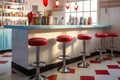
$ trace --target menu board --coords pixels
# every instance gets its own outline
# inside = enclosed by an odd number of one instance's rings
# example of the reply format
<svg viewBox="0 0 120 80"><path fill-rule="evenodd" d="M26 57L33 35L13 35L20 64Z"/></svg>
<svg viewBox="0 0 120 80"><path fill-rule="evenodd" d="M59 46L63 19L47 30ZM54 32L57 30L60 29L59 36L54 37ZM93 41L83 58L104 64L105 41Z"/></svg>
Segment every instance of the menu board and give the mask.
<svg viewBox="0 0 120 80"><path fill-rule="evenodd" d="M113 7L120 7L120 0L100 0L100 8Z"/></svg>

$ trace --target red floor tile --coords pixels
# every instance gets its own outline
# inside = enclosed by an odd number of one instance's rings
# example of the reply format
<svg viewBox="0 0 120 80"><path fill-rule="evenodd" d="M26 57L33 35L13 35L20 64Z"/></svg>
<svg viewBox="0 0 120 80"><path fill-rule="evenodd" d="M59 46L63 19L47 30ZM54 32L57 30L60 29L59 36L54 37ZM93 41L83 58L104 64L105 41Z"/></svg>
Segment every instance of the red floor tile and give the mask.
<svg viewBox="0 0 120 80"><path fill-rule="evenodd" d="M117 65L108 65L106 66L110 69L120 69L120 67Z"/></svg>
<svg viewBox="0 0 120 80"><path fill-rule="evenodd" d="M90 60L90 63L98 63L96 64L100 63L99 64L102 62L94 60Z"/></svg>
<svg viewBox="0 0 120 80"><path fill-rule="evenodd" d="M8 62L9 61L0 61L0 64L4 64Z"/></svg>
<svg viewBox="0 0 120 80"><path fill-rule="evenodd" d="M93 76L80 76L80 80L95 80Z"/></svg>
<svg viewBox="0 0 120 80"><path fill-rule="evenodd" d="M109 72L106 70L95 70L96 74L99 75L109 75Z"/></svg>
<svg viewBox="0 0 120 80"><path fill-rule="evenodd" d="M113 60L110 58L104 58L104 60Z"/></svg>
<svg viewBox="0 0 120 80"><path fill-rule="evenodd" d="M52 75L46 78L48 78L48 80L57 80L57 75Z"/></svg>

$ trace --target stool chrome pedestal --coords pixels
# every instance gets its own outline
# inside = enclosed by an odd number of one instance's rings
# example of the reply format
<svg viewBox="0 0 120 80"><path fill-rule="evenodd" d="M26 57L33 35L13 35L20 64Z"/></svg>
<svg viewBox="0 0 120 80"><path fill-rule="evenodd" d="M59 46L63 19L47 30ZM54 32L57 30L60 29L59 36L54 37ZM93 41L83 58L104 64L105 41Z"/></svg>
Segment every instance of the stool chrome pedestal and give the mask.
<svg viewBox="0 0 120 80"><path fill-rule="evenodd" d="M111 50L110 55L107 56L110 57L112 58L115 57L113 53L113 50L117 48L114 47L114 38L118 37L118 34L114 32L109 32L108 35L109 38L110 36L110 52Z"/></svg>
<svg viewBox="0 0 120 80"><path fill-rule="evenodd" d="M101 32L98 33L96 33L95 36L96 38L100 38L100 49L97 50L100 54L98 58L95 59L98 61L102 61L100 62L104 61L102 53L106 51L103 50L103 39L109 36L105 33Z"/></svg>
<svg viewBox="0 0 120 80"><path fill-rule="evenodd" d="M79 67L86 68L90 66L89 63L87 63L85 58L86 54L86 40L89 40L93 37L91 35L87 34L79 34L78 37L79 40L83 40L83 47L82 58L82 62L77 64L78 66Z"/></svg>
<svg viewBox="0 0 120 80"><path fill-rule="evenodd" d="M63 44L63 49L62 60L61 58L63 65L62 63L62 67L60 67L56 70L59 70L57 71L63 73L70 72L70 67L69 69L66 65L66 42L71 42L72 41L72 37L67 35L59 35L61 36L57 36L57 41L64 43Z"/></svg>
<svg viewBox="0 0 120 80"><path fill-rule="evenodd" d="M36 68L36 74L30 77L29 80L47 80L47 78L45 76L41 75L40 74L40 60L39 62L40 58L40 54L39 56L40 48L40 46L43 46L48 44L48 43L47 39L43 38L32 38L30 39L29 40L29 45L32 46L36 46L36 61L33 66L37 67ZM44 62L43 61L43 63L44 63ZM32 65L32 64L31 63L31 65Z"/></svg>

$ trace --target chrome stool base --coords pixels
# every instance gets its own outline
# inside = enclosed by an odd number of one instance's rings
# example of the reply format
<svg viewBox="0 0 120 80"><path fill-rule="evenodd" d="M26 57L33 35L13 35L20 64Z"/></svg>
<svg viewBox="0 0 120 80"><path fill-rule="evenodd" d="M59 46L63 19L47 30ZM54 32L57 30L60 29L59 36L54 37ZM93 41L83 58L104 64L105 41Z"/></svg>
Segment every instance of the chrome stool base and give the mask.
<svg viewBox="0 0 120 80"><path fill-rule="evenodd" d="M49 80L43 75L41 75L37 77L38 76L34 75L30 77L29 80Z"/></svg>
<svg viewBox="0 0 120 80"><path fill-rule="evenodd" d="M66 73L70 72L70 68L66 67L61 67L57 69L57 71L62 73Z"/></svg>
<svg viewBox="0 0 120 80"><path fill-rule="evenodd" d="M79 62L77 66L83 68L87 68L91 65L88 63L81 62L80 64Z"/></svg>

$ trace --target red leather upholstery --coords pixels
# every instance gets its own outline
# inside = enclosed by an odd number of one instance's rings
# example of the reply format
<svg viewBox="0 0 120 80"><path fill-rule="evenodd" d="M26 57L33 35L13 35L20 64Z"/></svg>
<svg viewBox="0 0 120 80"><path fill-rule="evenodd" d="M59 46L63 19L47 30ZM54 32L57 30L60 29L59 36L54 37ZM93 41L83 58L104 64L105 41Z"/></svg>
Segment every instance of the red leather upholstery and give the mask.
<svg viewBox="0 0 120 80"><path fill-rule="evenodd" d="M30 39L29 39L28 43L30 44L28 45L35 46L43 46L48 44L48 40L44 38L32 38Z"/></svg>
<svg viewBox="0 0 120 80"><path fill-rule="evenodd" d="M91 35L87 34L79 34L78 37L78 39L83 40L89 40L93 37Z"/></svg>
<svg viewBox="0 0 120 80"><path fill-rule="evenodd" d="M108 37L108 34L101 32L97 33L95 35L96 38L104 38Z"/></svg>
<svg viewBox="0 0 120 80"><path fill-rule="evenodd" d="M62 42L68 42L72 41L72 37L68 35L59 35L61 36L57 36L57 41Z"/></svg>
<svg viewBox="0 0 120 80"><path fill-rule="evenodd" d="M110 37L118 37L118 34L114 32L109 32L108 35Z"/></svg>

